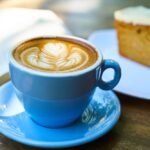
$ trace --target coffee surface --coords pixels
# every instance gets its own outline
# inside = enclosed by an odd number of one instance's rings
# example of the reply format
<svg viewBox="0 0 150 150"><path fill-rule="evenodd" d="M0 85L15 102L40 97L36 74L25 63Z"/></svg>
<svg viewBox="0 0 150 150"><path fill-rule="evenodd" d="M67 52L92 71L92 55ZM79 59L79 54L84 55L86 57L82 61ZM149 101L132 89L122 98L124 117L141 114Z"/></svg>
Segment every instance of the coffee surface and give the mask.
<svg viewBox="0 0 150 150"><path fill-rule="evenodd" d="M46 72L73 72L75 71L84 69L94 64L98 58L98 55L96 51L91 48L91 47L78 42L79 41L73 41L63 38L40 38L36 39L33 39L23 43L16 48L13 52L13 56L17 62L31 69Z"/></svg>

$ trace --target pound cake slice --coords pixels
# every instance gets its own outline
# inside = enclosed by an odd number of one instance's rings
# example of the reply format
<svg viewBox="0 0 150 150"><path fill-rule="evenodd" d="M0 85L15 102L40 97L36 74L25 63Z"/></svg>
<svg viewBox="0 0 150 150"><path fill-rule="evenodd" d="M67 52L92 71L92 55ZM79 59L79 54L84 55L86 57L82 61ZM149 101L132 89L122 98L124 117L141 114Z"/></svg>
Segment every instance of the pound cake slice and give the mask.
<svg viewBox="0 0 150 150"><path fill-rule="evenodd" d="M130 7L120 10L119 10L114 13L115 21L115 25L117 33L119 47L119 51L121 55L135 61L150 67L150 9L142 6L138 6L136 7Z"/></svg>

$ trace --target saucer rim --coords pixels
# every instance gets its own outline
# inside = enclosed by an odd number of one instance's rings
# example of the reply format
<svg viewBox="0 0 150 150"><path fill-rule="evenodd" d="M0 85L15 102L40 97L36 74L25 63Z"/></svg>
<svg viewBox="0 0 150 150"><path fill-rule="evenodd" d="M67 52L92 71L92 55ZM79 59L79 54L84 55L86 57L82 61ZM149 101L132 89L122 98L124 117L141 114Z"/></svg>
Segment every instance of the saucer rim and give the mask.
<svg viewBox="0 0 150 150"><path fill-rule="evenodd" d="M102 129L104 130L99 130L93 134L89 135L91 136L86 136L78 139L66 141L56 142L43 142L25 138L23 137L19 138L19 137L14 135L14 134L9 133L9 132L4 130L0 128L0 133L6 137L16 142L27 145L27 146L43 148L64 148L77 146L82 145L86 143L88 143L97 139L101 137L107 133L115 126L119 119L121 114L121 105L119 99L113 91L109 91L114 98L116 102L116 111L115 115L111 121L107 126ZM0 87L0 89L3 88L7 87L5 86L11 86L8 84L11 84L11 80ZM21 112L24 113L26 112ZM20 112L19 114L21 114Z"/></svg>

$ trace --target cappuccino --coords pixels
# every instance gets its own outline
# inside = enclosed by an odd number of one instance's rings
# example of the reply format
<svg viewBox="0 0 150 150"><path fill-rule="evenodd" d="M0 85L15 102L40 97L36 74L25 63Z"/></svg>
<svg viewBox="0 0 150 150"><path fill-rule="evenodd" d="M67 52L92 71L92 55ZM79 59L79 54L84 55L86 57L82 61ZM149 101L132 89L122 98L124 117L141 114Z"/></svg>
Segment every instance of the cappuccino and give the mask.
<svg viewBox="0 0 150 150"><path fill-rule="evenodd" d="M58 72L63 73L72 72L85 69L86 68L94 64L98 58L98 55L96 51L91 47L86 44L77 40L71 40L66 38L56 37L48 38L38 38L29 40L19 45L13 52L13 56L18 63L31 69L44 72Z"/></svg>

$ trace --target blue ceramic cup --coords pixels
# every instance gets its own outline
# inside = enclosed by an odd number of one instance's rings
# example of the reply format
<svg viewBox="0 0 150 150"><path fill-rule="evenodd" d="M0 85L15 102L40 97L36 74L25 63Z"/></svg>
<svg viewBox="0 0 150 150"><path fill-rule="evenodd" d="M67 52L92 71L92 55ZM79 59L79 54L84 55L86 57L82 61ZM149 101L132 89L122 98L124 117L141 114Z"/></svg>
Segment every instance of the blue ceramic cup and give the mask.
<svg viewBox="0 0 150 150"><path fill-rule="evenodd" d="M78 38L69 36L65 36L60 38L66 38L75 42L80 43L89 47L96 51L98 54L98 58L96 62L88 68L81 70L73 72L65 73L49 73L37 71L28 68L18 63L14 58L12 54L13 50L10 53L9 66L11 79L15 90L18 97L22 103L27 113L34 121L43 126L50 127L60 127L65 126L70 124L79 118L85 109L88 105L92 97L94 91L97 86L104 90L111 90L116 86L120 79L121 75L121 71L120 67L116 61L110 60L103 60L101 52L85 40ZM113 80L106 82L102 80L102 76L104 71L109 68L112 68L114 71L114 76Z"/></svg>

